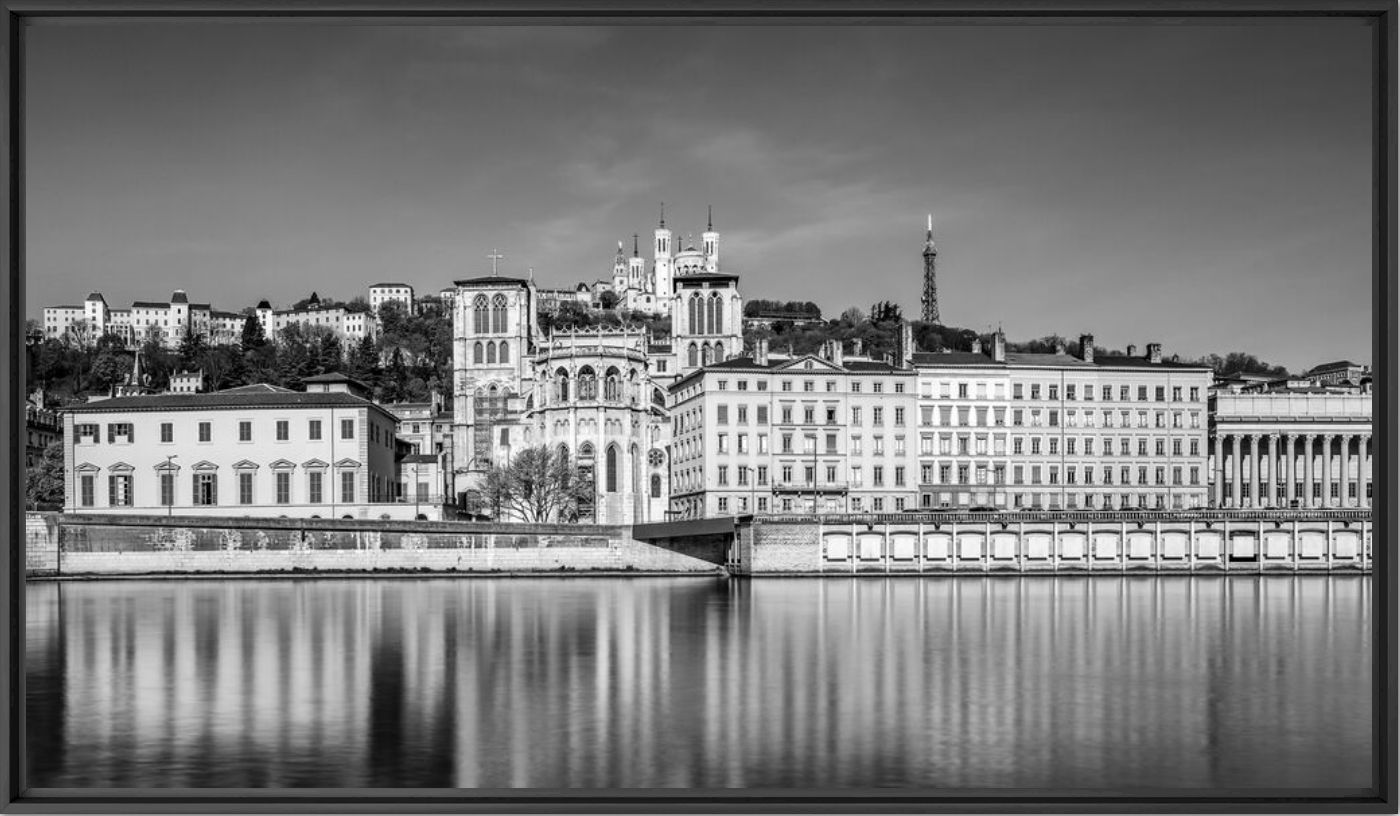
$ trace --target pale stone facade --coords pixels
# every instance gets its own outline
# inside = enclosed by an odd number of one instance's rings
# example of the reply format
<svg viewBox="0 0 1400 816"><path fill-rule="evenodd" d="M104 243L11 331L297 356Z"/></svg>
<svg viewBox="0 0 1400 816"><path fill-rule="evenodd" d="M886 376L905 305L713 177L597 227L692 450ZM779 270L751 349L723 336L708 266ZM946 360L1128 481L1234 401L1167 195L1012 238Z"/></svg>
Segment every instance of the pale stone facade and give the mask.
<svg viewBox="0 0 1400 816"><path fill-rule="evenodd" d="M217 345L237 342L246 317L242 314L215 310L208 304L191 304L184 290L175 290L168 302L136 301L127 309L111 309L100 292L92 292L81 306L56 306L43 308L43 335L47 339L65 340L82 345L89 345L104 335L116 335L130 348L153 339L168 348L176 348L187 334L201 335L211 344Z"/></svg>
<svg viewBox="0 0 1400 816"><path fill-rule="evenodd" d="M222 515L379 518L398 497L399 483L394 454L396 419L378 405L342 390L302 393L265 385L252 385L206 394L174 394L121 397L93 401L64 411L65 512L83 512L191 515Z"/></svg>
<svg viewBox="0 0 1400 816"><path fill-rule="evenodd" d="M382 305L390 301L400 303L406 313L413 314L415 310L415 300L413 287L405 283L393 282L382 282L372 285L369 289L369 302L372 312L377 315Z"/></svg>
<svg viewBox="0 0 1400 816"><path fill-rule="evenodd" d="M1215 506L1229 508L1293 507L1370 508L1373 476L1372 398L1368 393L1338 394L1283 390L1276 392L1215 395L1212 408L1213 474L1213 499Z"/></svg>
<svg viewBox="0 0 1400 816"><path fill-rule="evenodd" d="M831 513L904 511L912 506L914 491L914 440L915 371L866 358L845 358L838 343L829 343L822 355L768 356L766 342L760 341L753 357L731 359L693 370L672 384L672 518L686 518L776 512Z"/></svg>
<svg viewBox="0 0 1400 816"><path fill-rule="evenodd" d="M916 354L913 361L919 372L919 508L924 509L1191 509L1208 506L1207 400L1212 370L1162 359L1160 345L1148 344L1148 354L1139 357L1130 346L1127 354L1094 357L1092 335L1081 337L1079 355L1007 353L999 332L990 353Z"/></svg>

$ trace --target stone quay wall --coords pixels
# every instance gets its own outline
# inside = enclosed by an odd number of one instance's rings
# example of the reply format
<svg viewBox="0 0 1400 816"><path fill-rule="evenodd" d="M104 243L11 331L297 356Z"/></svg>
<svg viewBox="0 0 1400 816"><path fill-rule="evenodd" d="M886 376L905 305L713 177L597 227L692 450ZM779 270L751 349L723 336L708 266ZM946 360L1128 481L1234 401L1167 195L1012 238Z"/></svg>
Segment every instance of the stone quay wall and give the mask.
<svg viewBox="0 0 1400 816"><path fill-rule="evenodd" d="M726 566L735 575L935 574L1185 572L1368 572L1372 569L1373 525L1370 511L1322 510L1315 511L1061 512L866 515L862 516L759 516L739 518Z"/></svg>
<svg viewBox="0 0 1400 816"><path fill-rule="evenodd" d="M179 574L239 574L385 572L528 573L615 572L718 573L720 568L714 563L633 540L627 526L516 524L366 520L153 516L29 513L26 520L26 567L30 577Z"/></svg>

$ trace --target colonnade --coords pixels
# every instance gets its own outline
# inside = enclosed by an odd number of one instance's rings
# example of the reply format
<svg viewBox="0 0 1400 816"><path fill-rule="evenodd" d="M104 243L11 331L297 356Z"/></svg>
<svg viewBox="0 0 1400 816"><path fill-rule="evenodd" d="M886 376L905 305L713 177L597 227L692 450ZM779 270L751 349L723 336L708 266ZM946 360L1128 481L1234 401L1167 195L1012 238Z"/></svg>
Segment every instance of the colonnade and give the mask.
<svg viewBox="0 0 1400 816"><path fill-rule="evenodd" d="M1338 432L1274 433L1256 432L1218 433L1215 439L1216 468L1214 490L1215 506L1224 508L1307 507L1369 508L1371 504L1369 493L1373 469L1371 432L1361 433Z"/></svg>

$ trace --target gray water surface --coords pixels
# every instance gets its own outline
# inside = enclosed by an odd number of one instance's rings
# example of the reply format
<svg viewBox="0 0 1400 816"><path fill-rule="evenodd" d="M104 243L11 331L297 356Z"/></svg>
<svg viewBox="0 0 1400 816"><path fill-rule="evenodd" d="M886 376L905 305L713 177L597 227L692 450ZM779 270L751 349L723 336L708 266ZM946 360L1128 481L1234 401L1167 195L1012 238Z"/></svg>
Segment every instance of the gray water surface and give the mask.
<svg viewBox="0 0 1400 816"><path fill-rule="evenodd" d="M1149 788L1366 788L1372 784L1371 578L1367 576L1132 577L853 579L570 578L185 580L31 583L27 587L27 714L30 784L40 787L235 786L550 788L897 787L1139 790Z"/></svg>

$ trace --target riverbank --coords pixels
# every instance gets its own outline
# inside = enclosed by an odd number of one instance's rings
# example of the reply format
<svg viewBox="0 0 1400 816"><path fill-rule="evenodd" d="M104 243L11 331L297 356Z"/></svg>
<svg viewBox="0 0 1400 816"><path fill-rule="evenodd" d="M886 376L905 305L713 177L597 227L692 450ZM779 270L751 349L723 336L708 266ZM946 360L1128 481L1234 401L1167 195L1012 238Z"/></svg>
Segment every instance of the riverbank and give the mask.
<svg viewBox="0 0 1400 816"><path fill-rule="evenodd" d="M499 524L495 523L229 517L184 517L30 513L26 522L26 572L29 577L214 576L426 575L437 574L500 576L513 575L654 575L716 574L722 571L716 562L634 540L624 526Z"/></svg>

